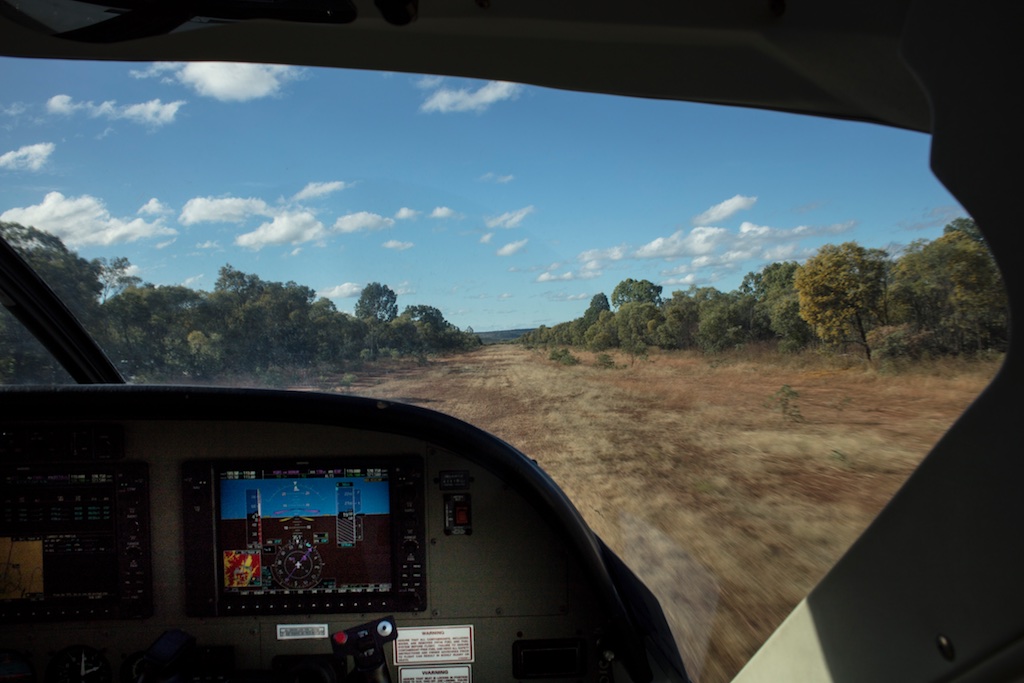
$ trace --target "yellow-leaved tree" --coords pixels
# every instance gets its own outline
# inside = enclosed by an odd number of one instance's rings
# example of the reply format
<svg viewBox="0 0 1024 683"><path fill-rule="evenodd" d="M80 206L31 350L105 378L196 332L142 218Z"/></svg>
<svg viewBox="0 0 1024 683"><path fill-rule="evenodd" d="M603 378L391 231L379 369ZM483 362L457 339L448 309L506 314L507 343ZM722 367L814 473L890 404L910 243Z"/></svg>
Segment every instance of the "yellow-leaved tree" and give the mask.
<svg viewBox="0 0 1024 683"><path fill-rule="evenodd" d="M889 257L884 250L864 248L855 242L847 242L840 245L825 245L795 273L794 282L799 298L800 316L809 323L822 341L835 346L852 343L862 347L868 360L872 357L867 334L875 327L887 324L886 274Z"/></svg>

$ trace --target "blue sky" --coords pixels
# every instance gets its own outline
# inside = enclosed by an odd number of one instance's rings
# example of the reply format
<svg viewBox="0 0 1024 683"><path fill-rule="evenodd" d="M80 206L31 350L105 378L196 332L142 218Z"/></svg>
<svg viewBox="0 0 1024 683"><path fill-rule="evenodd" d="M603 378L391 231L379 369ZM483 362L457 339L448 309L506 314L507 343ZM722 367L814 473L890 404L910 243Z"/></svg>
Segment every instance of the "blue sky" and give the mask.
<svg viewBox="0 0 1024 683"><path fill-rule="evenodd" d="M878 126L734 108L580 94L507 83L414 75L253 65L149 63L128 64L4 59L0 61L0 219L30 224L58 235L86 258L128 256L142 280L210 290L225 263L267 279L304 283L350 314L363 285L382 281L398 293L398 305L435 305L456 325L482 331L552 324L581 316L591 297L630 277L662 284L666 295L694 284L732 291L747 273L776 260L804 260L823 244L854 240L868 247L890 247L940 235L943 224L965 213L927 170L928 136Z"/></svg>
<svg viewBox="0 0 1024 683"><path fill-rule="evenodd" d="M261 492L262 513L264 517L290 517L302 513L308 516L337 516L339 507L337 495L339 483L349 483L359 490L361 506L359 511L365 514L386 514L390 511L389 502L389 485L387 481L370 481L360 478L318 478L311 477L295 480L285 479L235 480L221 479L221 519L241 519L247 517L246 492L255 488Z"/></svg>

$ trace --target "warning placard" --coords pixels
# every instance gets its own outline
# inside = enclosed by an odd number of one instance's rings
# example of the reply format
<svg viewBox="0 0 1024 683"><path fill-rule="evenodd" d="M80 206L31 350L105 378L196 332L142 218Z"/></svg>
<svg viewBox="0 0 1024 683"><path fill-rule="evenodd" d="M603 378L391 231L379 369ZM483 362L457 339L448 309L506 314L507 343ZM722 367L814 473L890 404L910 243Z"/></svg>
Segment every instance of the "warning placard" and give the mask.
<svg viewBox="0 0 1024 683"><path fill-rule="evenodd" d="M398 627L398 637L394 644L395 664L466 663L474 662L474 631L472 625L458 625L437 627Z"/></svg>
<svg viewBox="0 0 1024 683"><path fill-rule="evenodd" d="M471 683L471 667L467 665L455 665L453 666L429 667L400 667L399 672L399 683Z"/></svg>

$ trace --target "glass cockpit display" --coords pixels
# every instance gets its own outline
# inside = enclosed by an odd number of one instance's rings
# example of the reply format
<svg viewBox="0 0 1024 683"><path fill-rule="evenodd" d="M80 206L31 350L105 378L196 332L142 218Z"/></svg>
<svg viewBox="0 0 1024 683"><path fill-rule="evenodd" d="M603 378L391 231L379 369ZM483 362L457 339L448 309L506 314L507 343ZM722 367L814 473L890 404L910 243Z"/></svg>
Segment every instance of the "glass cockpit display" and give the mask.
<svg viewBox="0 0 1024 683"><path fill-rule="evenodd" d="M312 468L308 469L232 470L223 472L219 481L220 511L218 542L222 572L223 591L243 595L247 593L271 594L284 591L388 593L392 587L389 475L388 468Z"/></svg>
<svg viewBox="0 0 1024 683"><path fill-rule="evenodd" d="M260 461L190 461L183 465L186 592L188 613L195 616L264 613L415 611L424 610L426 590L425 581L423 459L406 455L357 458L279 459Z"/></svg>

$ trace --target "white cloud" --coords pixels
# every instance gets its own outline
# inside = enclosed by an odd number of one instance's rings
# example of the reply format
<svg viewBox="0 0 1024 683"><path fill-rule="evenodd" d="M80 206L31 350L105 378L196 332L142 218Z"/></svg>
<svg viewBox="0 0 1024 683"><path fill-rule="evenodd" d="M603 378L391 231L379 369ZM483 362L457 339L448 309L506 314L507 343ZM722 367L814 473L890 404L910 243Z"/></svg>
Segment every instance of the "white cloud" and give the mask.
<svg viewBox="0 0 1024 683"><path fill-rule="evenodd" d="M190 225L201 222L218 222L239 223L254 215L269 216L273 215L271 208L262 199L252 198L224 197L219 198L209 197L196 197L187 201L177 221L185 225Z"/></svg>
<svg viewBox="0 0 1024 683"><path fill-rule="evenodd" d="M456 90L445 88L441 88L432 93L419 109L424 112L437 112L444 113L473 111L480 112L484 111L493 104L500 101L514 99L522 92L523 86L514 83L499 81L491 81L474 91L465 88Z"/></svg>
<svg viewBox="0 0 1024 683"><path fill-rule="evenodd" d="M403 207L398 210L394 216L396 220L409 220L417 218L421 212L412 209L407 207Z"/></svg>
<svg viewBox="0 0 1024 683"><path fill-rule="evenodd" d="M435 89L441 86L444 80L443 76L425 75L416 80L415 85L418 88L426 90L430 90Z"/></svg>
<svg viewBox="0 0 1024 683"><path fill-rule="evenodd" d="M691 273L684 276L683 277L671 278L662 282L663 285L672 286L684 285L688 286L692 284L696 284L698 279L696 275Z"/></svg>
<svg viewBox="0 0 1024 683"><path fill-rule="evenodd" d="M196 248L201 249L219 249L220 247L219 243L213 240L209 240L204 242L198 243L196 244Z"/></svg>
<svg viewBox="0 0 1024 683"><path fill-rule="evenodd" d="M265 223L255 230L251 232L238 235L234 241L236 245L258 250L265 246L279 244L288 244L295 245L315 240L321 239L326 236L327 232L322 223L311 213L307 211L283 212L273 217L271 222Z"/></svg>
<svg viewBox="0 0 1024 683"><path fill-rule="evenodd" d="M355 283L347 282L327 289L316 292L318 296L332 299L339 298L353 298L359 296L365 286Z"/></svg>
<svg viewBox="0 0 1024 683"><path fill-rule="evenodd" d="M480 180L484 182L492 182L500 184L506 184L514 180L515 176L510 174L504 175L497 174L493 172L488 172L481 176Z"/></svg>
<svg viewBox="0 0 1024 683"><path fill-rule="evenodd" d="M165 125L173 122L178 110L185 104L184 100L164 104L161 100L155 99L147 102L129 105L120 108L110 117L126 119L136 123L157 126Z"/></svg>
<svg viewBox="0 0 1024 683"><path fill-rule="evenodd" d="M479 238L479 243L484 244L489 244L494 236L494 233L486 233Z"/></svg>
<svg viewBox="0 0 1024 683"><path fill-rule="evenodd" d="M179 109L187 103L180 101L164 103L158 98L147 102L120 106L113 100L105 101L98 105L92 102L76 102L68 95L60 94L50 98L47 103L47 109L49 113L69 116L81 111L94 118L105 118L111 120L127 120L135 123L159 127L173 122Z"/></svg>
<svg viewBox="0 0 1024 683"><path fill-rule="evenodd" d="M139 215L166 215L172 213L172 210L156 198L151 198L146 204L140 207L136 213Z"/></svg>
<svg viewBox="0 0 1024 683"><path fill-rule="evenodd" d="M0 220L11 221L34 227L58 236L69 246L74 247L122 243L160 236L177 235L176 231L163 225L161 218L149 223L140 217L128 220L113 217L102 201L89 195L74 197L65 197L62 193L54 191L47 194L39 205L11 209L0 215Z"/></svg>
<svg viewBox="0 0 1024 683"><path fill-rule="evenodd" d="M485 224L488 229L500 228L514 228L521 224L525 217L534 212L534 206L530 205L514 211L504 213L499 216L486 220Z"/></svg>
<svg viewBox="0 0 1024 683"><path fill-rule="evenodd" d="M535 281L539 283L563 281L571 281L576 279L576 275L572 271L568 271L559 275L554 273L548 272L543 273L538 276Z"/></svg>
<svg viewBox="0 0 1024 683"><path fill-rule="evenodd" d="M411 242L403 242L396 240L388 240L382 244L382 247L395 250L402 251L412 248L415 244Z"/></svg>
<svg viewBox="0 0 1024 683"><path fill-rule="evenodd" d="M772 262L783 261L793 259L795 254L797 254L798 249L796 244L785 244L770 249L766 249L762 255L764 259Z"/></svg>
<svg viewBox="0 0 1024 683"><path fill-rule="evenodd" d="M441 219L454 218L458 215L453 209L445 206L440 206L434 208L430 215L431 218Z"/></svg>
<svg viewBox="0 0 1024 683"><path fill-rule="evenodd" d="M0 169L39 171L44 166L55 149L55 144L48 142L23 146L16 150L7 152L0 156Z"/></svg>
<svg viewBox="0 0 1024 683"><path fill-rule="evenodd" d="M496 253L499 256L509 256L518 253L528 242L527 238L519 241L512 242L505 245L498 249Z"/></svg>
<svg viewBox="0 0 1024 683"><path fill-rule="evenodd" d="M750 222L746 221L742 222L739 230L741 237L746 237L750 236L755 237L759 237L769 235L772 231L771 227L757 225Z"/></svg>
<svg viewBox="0 0 1024 683"><path fill-rule="evenodd" d="M375 231L384 229L394 225L394 220L374 213L362 211L339 217L336 221L332 229L336 232L347 233L352 233L362 231Z"/></svg>
<svg viewBox="0 0 1024 683"><path fill-rule="evenodd" d="M203 274L193 276L189 277L182 281L181 285L190 288L194 285L198 283L205 277Z"/></svg>
<svg viewBox="0 0 1024 683"><path fill-rule="evenodd" d="M711 207L702 213L694 217L692 221L694 226L701 226L710 225L724 220L741 210L746 210L751 208L757 202L757 196L750 197L737 194L733 197Z"/></svg>
<svg viewBox="0 0 1024 683"><path fill-rule="evenodd" d="M353 185L340 181L332 181L328 182L310 182L292 198L295 201L302 201L327 195L339 191L350 188Z"/></svg>
<svg viewBox="0 0 1024 683"><path fill-rule="evenodd" d="M177 82L190 88L200 95L223 101L240 102L277 95L286 83L303 77L303 70L295 67L279 65L213 62L185 63L164 62L151 65L148 69L130 71L131 75L137 78L161 77L164 81Z"/></svg>
<svg viewBox="0 0 1024 683"><path fill-rule="evenodd" d="M65 95L55 95L48 100L47 105L47 111L53 114L57 114L70 115L74 113L78 110L87 106L83 104L77 105L73 104L71 96Z"/></svg>
<svg viewBox="0 0 1024 683"><path fill-rule="evenodd" d="M686 234L681 230L668 237L660 237L639 248L633 255L638 258L673 258L691 256L696 256L712 252L728 238L727 232L724 228L698 227Z"/></svg>
<svg viewBox="0 0 1024 683"><path fill-rule="evenodd" d="M578 255L577 260L587 262L610 261L617 261L622 259L628 254L628 248L625 244L620 246L604 249L593 249L582 252Z"/></svg>
<svg viewBox="0 0 1024 683"><path fill-rule="evenodd" d="M19 102L4 106L0 106L0 114L11 117L16 117L21 115L28 111L28 108L26 104Z"/></svg>
<svg viewBox="0 0 1024 683"><path fill-rule="evenodd" d="M158 243L155 246L156 249L163 249L169 247L177 241L177 237Z"/></svg>

